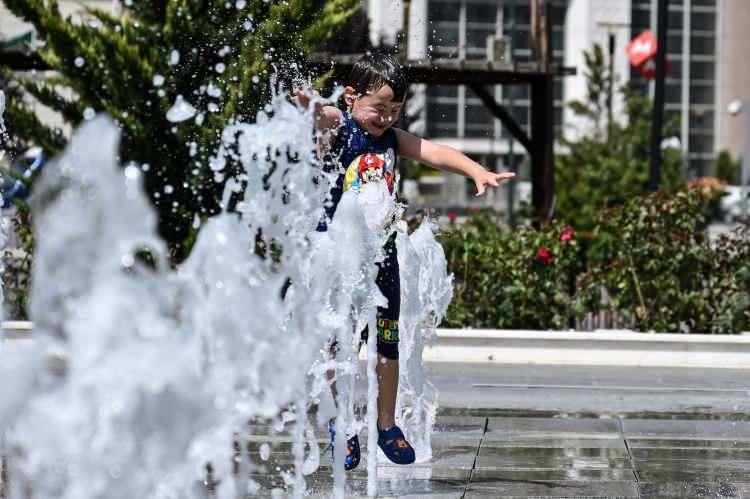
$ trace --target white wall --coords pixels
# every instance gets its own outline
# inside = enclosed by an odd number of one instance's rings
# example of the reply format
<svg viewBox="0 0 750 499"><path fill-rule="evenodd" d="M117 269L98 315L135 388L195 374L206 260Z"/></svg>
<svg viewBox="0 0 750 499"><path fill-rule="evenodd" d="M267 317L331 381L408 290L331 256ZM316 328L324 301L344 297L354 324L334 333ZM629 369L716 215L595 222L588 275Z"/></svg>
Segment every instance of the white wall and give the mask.
<svg viewBox="0 0 750 499"><path fill-rule="evenodd" d="M395 44L397 33L402 30L404 21L403 12L403 4L401 0L369 0L367 3L367 10L370 21L370 38L373 45L379 45L381 38L386 44L391 45Z"/></svg>
<svg viewBox="0 0 750 499"><path fill-rule="evenodd" d="M586 100L586 90L585 69L583 51L591 49L594 43L600 44L605 52L605 58L608 64L608 35L610 31L616 34L615 58L615 72L619 77L615 89L628 80L630 66L625 50L630 34L631 0L571 0L566 14L565 35L565 66L577 67L577 76L564 77L564 99L566 103L572 100ZM585 122L576 119L566 108L563 115L566 136L575 137L579 133L585 133L587 129ZM623 119L623 101L616 91L613 102L615 119ZM620 25L609 28L600 24L605 22Z"/></svg>

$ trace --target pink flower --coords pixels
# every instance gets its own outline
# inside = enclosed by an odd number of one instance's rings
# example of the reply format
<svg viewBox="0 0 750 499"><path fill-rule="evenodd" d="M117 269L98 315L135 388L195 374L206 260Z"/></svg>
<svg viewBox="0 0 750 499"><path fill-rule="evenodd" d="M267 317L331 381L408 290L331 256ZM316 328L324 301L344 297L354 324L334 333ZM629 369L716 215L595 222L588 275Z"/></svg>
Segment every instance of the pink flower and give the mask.
<svg viewBox="0 0 750 499"><path fill-rule="evenodd" d="M567 242L572 241L575 237L575 233L573 229L571 228L565 228L562 232L560 236L560 241L565 242Z"/></svg>
<svg viewBox="0 0 750 499"><path fill-rule="evenodd" d="M448 212L447 215L448 218L450 223L453 224L456 222L457 218L457 214L454 212Z"/></svg>
<svg viewBox="0 0 750 499"><path fill-rule="evenodd" d="M543 264L548 265L552 263L554 259L552 252L546 247L542 247L538 250L536 258L538 262Z"/></svg>

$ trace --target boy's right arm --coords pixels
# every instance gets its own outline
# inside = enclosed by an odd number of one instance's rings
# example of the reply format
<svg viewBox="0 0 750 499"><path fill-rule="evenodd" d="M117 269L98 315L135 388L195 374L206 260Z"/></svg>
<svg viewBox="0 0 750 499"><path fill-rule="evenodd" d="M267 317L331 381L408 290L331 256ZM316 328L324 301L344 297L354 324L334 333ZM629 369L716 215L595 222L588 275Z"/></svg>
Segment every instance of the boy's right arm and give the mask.
<svg viewBox="0 0 750 499"><path fill-rule="evenodd" d="M329 105L325 105L318 100L315 104L315 128L320 131L330 131L334 132L341 126L342 120L342 113L338 108ZM295 90L294 95L301 106L305 108L309 107L312 97L317 96L317 92L313 93L306 90Z"/></svg>

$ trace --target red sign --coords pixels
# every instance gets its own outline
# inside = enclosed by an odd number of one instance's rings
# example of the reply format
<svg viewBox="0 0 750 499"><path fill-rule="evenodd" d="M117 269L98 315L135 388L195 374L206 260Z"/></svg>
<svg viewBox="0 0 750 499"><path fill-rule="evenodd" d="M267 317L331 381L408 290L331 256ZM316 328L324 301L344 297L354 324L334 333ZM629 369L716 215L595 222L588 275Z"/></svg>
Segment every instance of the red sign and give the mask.
<svg viewBox="0 0 750 499"><path fill-rule="evenodd" d="M651 31L646 30L634 39L627 45L626 50L627 54L632 65L647 79L653 79L655 76L655 58L657 53L658 47L656 38ZM666 61L666 70L672 69L669 61Z"/></svg>
<svg viewBox="0 0 750 499"><path fill-rule="evenodd" d="M652 32L647 30L629 42L626 49L631 64L636 67L640 67L648 61L656 56L657 50L657 42L656 38Z"/></svg>

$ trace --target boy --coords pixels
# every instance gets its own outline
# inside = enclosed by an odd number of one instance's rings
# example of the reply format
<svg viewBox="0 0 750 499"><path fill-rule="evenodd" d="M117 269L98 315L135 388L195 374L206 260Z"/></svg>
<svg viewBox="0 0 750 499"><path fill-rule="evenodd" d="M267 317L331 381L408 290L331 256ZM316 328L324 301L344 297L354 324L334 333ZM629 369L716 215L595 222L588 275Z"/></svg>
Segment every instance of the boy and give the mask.
<svg viewBox="0 0 750 499"><path fill-rule="evenodd" d="M365 182L385 181L391 194L395 177L396 157L402 156L441 170L462 174L473 179L477 189L477 196L483 195L487 186L497 187L499 182L514 177L513 173L491 173L455 149L430 142L398 128L393 128L404 105L408 84L401 66L393 57L381 52L373 52L364 56L355 64L344 91L344 100L348 111L344 112L333 106L316 104L316 130L329 132L329 138L319 151L344 168L331 192L331 201L325 208L325 218L317 229L324 232L345 190L355 189ZM415 459L414 451L395 422L395 410L399 375L398 352L398 324L400 304L399 271L394 237L390 237L385 246L385 257L379 268L376 283L388 302L387 307L379 307L377 311L377 344L378 358L376 370L378 378L378 445L390 460L398 464L412 464ZM359 438L355 435L347 440L346 470L354 469L360 461ZM308 107L311 96L299 90L294 93L302 107ZM334 436L333 424L329 424L332 444Z"/></svg>

